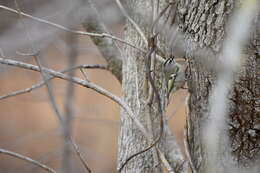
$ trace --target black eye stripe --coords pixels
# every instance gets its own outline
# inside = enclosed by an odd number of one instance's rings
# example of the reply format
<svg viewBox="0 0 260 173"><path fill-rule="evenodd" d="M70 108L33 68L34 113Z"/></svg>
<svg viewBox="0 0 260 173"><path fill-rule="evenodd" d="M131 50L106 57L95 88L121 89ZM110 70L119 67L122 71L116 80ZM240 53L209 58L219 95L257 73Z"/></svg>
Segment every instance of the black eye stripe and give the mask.
<svg viewBox="0 0 260 173"><path fill-rule="evenodd" d="M170 64L174 61L174 57L170 57L172 58L168 58L164 63L164 65L169 64Z"/></svg>

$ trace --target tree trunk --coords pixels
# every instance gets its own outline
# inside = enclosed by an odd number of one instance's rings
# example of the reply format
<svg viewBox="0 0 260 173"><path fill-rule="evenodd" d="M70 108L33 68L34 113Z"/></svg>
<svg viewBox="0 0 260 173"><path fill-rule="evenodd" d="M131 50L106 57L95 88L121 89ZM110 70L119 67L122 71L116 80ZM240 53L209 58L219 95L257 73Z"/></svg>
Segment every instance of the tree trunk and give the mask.
<svg viewBox="0 0 260 173"><path fill-rule="evenodd" d="M187 56L188 62L187 79L190 96L188 102L189 111L187 117L187 147L189 151L194 172L204 172L208 159L205 154L205 149L202 142L202 129L205 121L209 106L209 97L216 81L216 72L206 67L204 62L214 63L220 52L223 45L223 41L226 37L226 24L233 11L236 1L230 0L211 1L197 0L180 0L178 6L178 18L179 26L186 36ZM229 94L229 108L228 112L229 116L228 123L229 134L232 152L234 159L237 163L242 163L248 166L260 160L260 82L259 78L260 74L260 47L259 16L254 19L253 31L251 34L250 40L244 52L247 55L246 62L242 68L232 90ZM200 51L205 53L206 49L208 53L206 58L201 55Z"/></svg>
<svg viewBox="0 0 260 173"><path fill-rule="evenodd" d="M160 134L160 124L161 116L155 96L153 98L151 104L147 103L149 96L149 86L151 87L147 76L146 63L146 54L141 52L138 50L128 46L125 46L123 52L123 72L122 70L123 78L122 84L124 101L131 107L137 119L141 121L149 133L152 140L147 140L129 116L122 109L121 116L121 126L119 138L118 167L120 167L129 157L138 152L143 150L153 143L154 140L157 139ZM162 168L160 162L158 153L154 146L153 148L135 157L127 163L122 172L131 172L135 173L137 172L158 173L162 172ZM179 148L175 140L165 122L164 129L160 142L156 146L162 151L170 165L174 169L180 167L179 172L185 172L187 171ZM131 13L131 17L140 27L145 34L147 39L150 32L152 23L152 1L130 0L126 2L127 7ZM153 79L159 94L164 115L164 110L166 103L166 89L162 71L162 64L155 61L154 75L154 79ZM140 48L147 50L147 46L131 24L127 22L124 33L126 41ZM161 3L159 9L163 8Z"/></svg>
<svg viewBox="0 0 260 173"><path fill-rule="evenodd" d="M145 55L130 47L124 47L123 68L123 79L122 86L124 95L124 99L132 109L137 118L147 127L149 123L151 127L157 127L153 129L153 135L158 136L159 119L158 108L156 104L152 103L153 107L149 107L146 103L148 96L148 83L145 62ZM138 129L131 119L122 110L121 117L121 130L119 140L119 153L118 162L119 166L129 157L134 154L144 149L151 144L151 141L147 141L142 133ZM158 155L154 150L150 150L136 157L126 165L124 171L127 172L161 172L161 169L158 164ZM125 33L125 39L129 42L141 48L148 48L145 44L134 28L127 22ZM146 8L150 9L151 7L150 2L130 0L132 1L128 2L129 11L132 11L132 14L137 14L136 12L142 9ZM139 25L142 19L137 16L133 16L133 18ZM147 27L142 26L142 29L147 31ZM157 82L161 79L156 79ZM145 10L147 12L149 11Z"/></svg>

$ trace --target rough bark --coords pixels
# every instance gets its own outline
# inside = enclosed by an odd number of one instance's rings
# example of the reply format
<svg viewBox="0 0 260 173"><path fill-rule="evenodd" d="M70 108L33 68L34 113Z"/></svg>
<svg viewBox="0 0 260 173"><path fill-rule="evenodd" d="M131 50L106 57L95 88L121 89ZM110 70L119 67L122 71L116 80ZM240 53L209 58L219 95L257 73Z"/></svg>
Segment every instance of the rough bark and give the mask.
<svg viewBox="0 0 260 173"><path fill-rule="evenodd" d="M188 102L189 111L187 119L187 136L188 148L190 152L191 160L196 172L204 172L207 161L202 141L202 128L203 124L207 118L206 116L209 108L208 101L212 88L216 81L216 72L205 66L205 62L214 64L218 54L221 50L223 42L226 36L226 24L233 11L237 1L229 0L211 0L207 1L203 0L180 0L178 6L178 19L179 25L186 37L187 52L186 53L189 64L187 73L187 77L190 96ZM249 43L244 51L247 57L246 62L240 72L239 77L235 82L234 87L228 96L230 100L229 117L228 123L229 125L229 133L231 144L232 153L236 161L247 166L257 162L260 158L260 94L260 83L259 79L260 73L260 48L259 15L255 20ZM201 55L200 51L205 53ZM205 52L207 48L207 54Z"/></svg>
<svg viewBox="0 0 260 173"><path fill-rule="evenodd" d="M152 126L157 127L152 131L154 131L154 135L158 136L159 118L158 107L153 103L154 107L149 108L149 107L146 103L148 96L148 84L146 72L145 59L145 55L137 50L131 48L125 47L123 63L123 79L122 86L124 95L124 99L133 110L137 118L147 127L147 120L151 121L152 118L153 120ZM121 125L119 141L119 148L118 165L120 166L127 158L136 153L144 149L150 145L150 141L147 141L143 135L138 129L131 119L127 118L126 113L122 111L121 116ZM124 168L123 172L161 172L161 169L155 159L159 160L157 155L154 159L152 149L138 156L128 163ZM143 48L147 48L143 41L132 27L131 24L127 23L125 33L125 39L135 45L137 45ZM150 8L149 4L142 2L138 2L132 1L128 3L129 9L132 10L141 6L144 8ZM141 22L139 17L138 17L132 17L139 25ZM143 30L146 27L142 27ZM157 78L156 81L160 81Z"/></svg>
<svg viewBox="0 0 260 173"><path fill-rule="evenodd" d="M135 115L145 126L151 135L150 137L154 140L160 135L160 117L161 117L155 97L154 96L150 105L147 102L149 95L149 83L147 76L145 54L128 46L124 47L123 60L123 79L122 84L124 101L131 107ZM134 154L148 147L153 141L151 140L148 141L133 122L126 114L123 110L121 113L121 126L119 138L118 167L120 167L125 161L127 159ZM183 157L177 144L168 127L165 126L161 140L156 146L162 151L172 168L174 169L178 167L180 172L186 172L187 170L183 161ZM157 173L162 172L162 165L160 162L158 154L154 148L133 158L124 168L122 172L138 172ZM141 27L147 37L151 29L152 1L148 1L128 0L126 4L133 20ZM166 99L165 95L166 91L165 83L162 72L162 64L157 62L155 65L154 81L159 94L164 114L164 110L166 103ZM127 41L132 44L147 50L147 46L130 23L127 22L124 33L126 42ZM160 6L164 6L161 3Z"/></svg>
<svg viewBox="0 0 260 173"><path fill-rule="evenodd" d="M120 54L119 49L116 45L114 41L113 41L109 38L91 37L92 40L99 50L103 57L106 61L108 65L108 68L111 72L118 80L120 83L122 79L122 61L120 57ZM88 32L101 33L109 33L108 29L106 27L102 21L94 3L90 0L86 0L86 2L83 1L82 4L83 8L80 8L79 13L83 13L84 14L79 14L84 16L81 20L82 25Z"/></svg>

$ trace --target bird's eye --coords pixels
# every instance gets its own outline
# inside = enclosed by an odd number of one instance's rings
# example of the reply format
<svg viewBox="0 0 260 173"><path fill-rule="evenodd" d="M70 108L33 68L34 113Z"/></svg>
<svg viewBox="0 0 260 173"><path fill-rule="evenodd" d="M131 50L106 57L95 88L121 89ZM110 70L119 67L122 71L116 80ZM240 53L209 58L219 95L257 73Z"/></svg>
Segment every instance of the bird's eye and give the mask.
<svg viewBox="0 0 260 173"><path fill-rule="evenodd" d="M170 77L172 79L174 79L176 76L176 74L171 74Z"/></svg>

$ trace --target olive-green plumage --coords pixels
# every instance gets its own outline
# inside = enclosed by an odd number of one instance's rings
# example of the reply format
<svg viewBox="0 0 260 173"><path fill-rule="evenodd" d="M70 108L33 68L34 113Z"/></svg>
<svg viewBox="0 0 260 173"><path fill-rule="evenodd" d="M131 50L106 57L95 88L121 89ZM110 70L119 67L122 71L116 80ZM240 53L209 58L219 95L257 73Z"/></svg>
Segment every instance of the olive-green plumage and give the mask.
<svg viewBox="0 0 260 173"><path fill-rule="evenodd" d="M175 73L171 75L170 76L169 81L168 79L167 93L168 98L175 85L175 83L174 83L176 79L176 78L179 68L178 68L176 72L177 73Z"/></svg>
<svg viewBox="0 0 260 173"><path fill-rule="evenodd" d="M177 90L183 86L185 82L185 67L180 64L176 62L175 63L174 57L173 57L166 60L163 65L164 66L163 70L164 69L165 78L167 83L167 98L169 99L171 93L175 92Z"/></svg>

